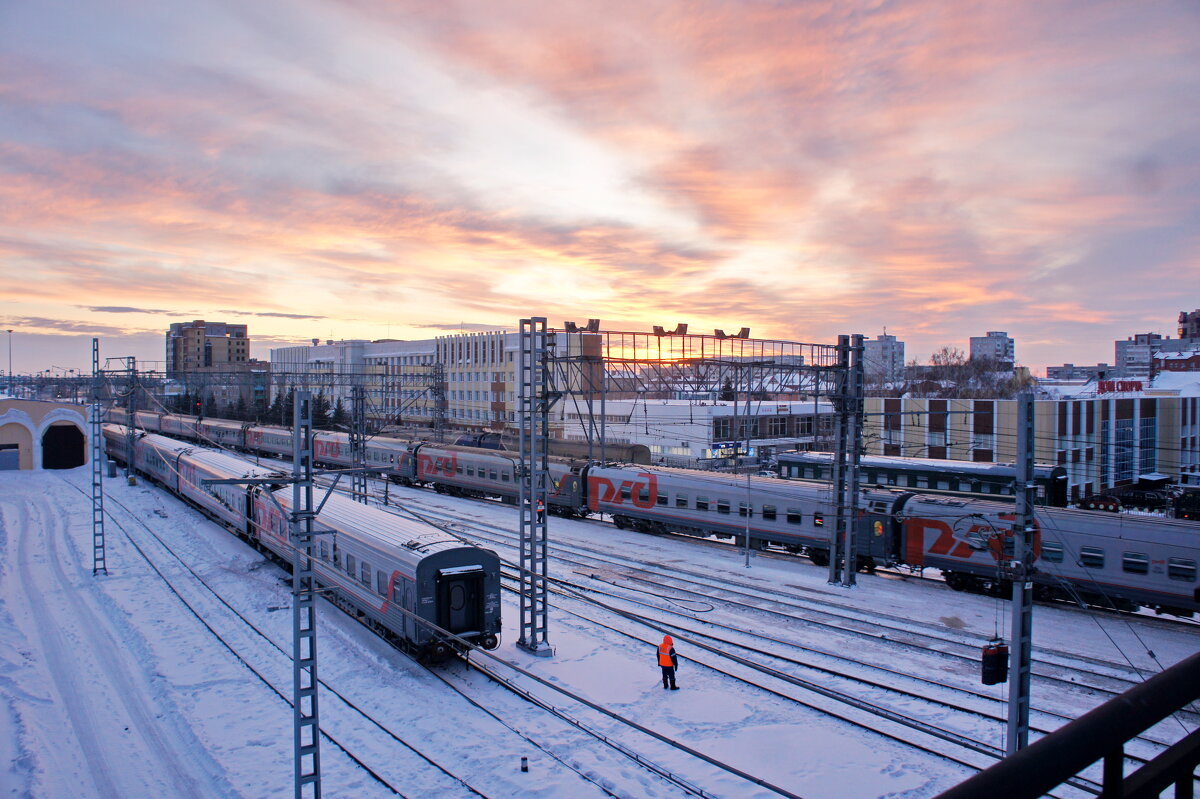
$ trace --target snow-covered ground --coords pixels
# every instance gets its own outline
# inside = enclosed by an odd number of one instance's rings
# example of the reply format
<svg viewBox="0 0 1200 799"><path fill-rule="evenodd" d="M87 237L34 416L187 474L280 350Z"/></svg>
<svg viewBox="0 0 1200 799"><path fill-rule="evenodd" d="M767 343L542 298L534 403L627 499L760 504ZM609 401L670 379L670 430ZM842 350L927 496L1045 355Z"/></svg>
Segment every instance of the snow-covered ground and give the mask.
<svg viewBox="0 0 1200 799"><path fill-rule="evenodd" d="M92 577L90 474L84 469L67 472L6 472L0 478L0 764L0 795L19 797L260 797L292 795L291 689L289 593L285 573L223 530L157 487L107 478L107 576ZM325 689L321 692L322 766L326 795L359 797L412 796L671 797L684 790L456 662L427 670L392 649L343 614L325 606L319 616L321 678L355 707ZM662 691L648 631L632 623L609 631L563 611L551 611L552 658L536 658L515 647L518 609L506 598L505 639L496 655L613 712L772 784L804 797L928 797L962 780L970 770L708 669L700 652L681 644L680 692ZM676 565L849 608L886 611L921 627L986 636L1007 619L1007 605L926 582L863 575L856 590L827 586L824 571L800 559L756 558L748 571L736 551L626 532L588 522L550 520L552 540L604 548L645 564ZM1114 618L1038 606L1034 640L1045 649L1156 671L1197 651L1200 627ZM767 797L773 792L652 739L622 731L616 722L542 688L533 691L587 727L612 736L657 766L716 796ZM503 527L516 522L508 507L399 490L392 497ZM977 670L910 652L891 665L978 687ZM814 627L808 641L846 649L867 660L896 660L896 650L860 637L855 644ZM1034 702L1078 714L1104 697L1035 695ZM580 580L565 564L554 574Z"/></svg>

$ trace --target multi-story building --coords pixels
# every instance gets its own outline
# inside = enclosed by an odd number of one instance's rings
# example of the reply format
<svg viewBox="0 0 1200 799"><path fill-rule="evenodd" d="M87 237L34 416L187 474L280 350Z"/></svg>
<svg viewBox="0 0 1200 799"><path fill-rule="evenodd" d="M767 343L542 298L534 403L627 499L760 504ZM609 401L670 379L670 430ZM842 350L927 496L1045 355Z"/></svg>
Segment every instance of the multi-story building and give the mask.
<svg viewBox="0 0 1200 799"><path fill-rule="evenodd" d="M1152 373L1154 355L1166 340L1158 333L1144 333L1132 336L1124 340L1115 342L1115 367L1117 376L1136 378L1149 378Z"/></svg>
<svg viewBox="0 0 1200 799"><path fill-rule="evenodd" d="M974 336L969 338L969 359L974 360L989 360L1011 365L1015 363L1015 342L1005 331L988 331L985 336L980 337Z"/></svg>
<svg viewBox="0 0 1200 799"><path fill-rule="evenodd" d="M1200 308L1191 312L1180 312L1178 320L1179 323L1178 334L1179 339L1200 339Z"/></svg>
<svg viewBox="0 0 1200 799"><path fill-rule="evenodd" d="M196 320L191 322L172 323L166 334L166 370L169 376L206 367L211 367L247 362L249 355L249 339L246 325Z"/></svg>
<svg viewBox="0 0 1200 799"><path fill-rule="evenodd" d="M1154 371L1156 375L1173 372L1200 372L1200 342L1191 349L1183 350L1161 350L1154 355Z"/></svg>
<svg viewBox="0 0 1200 799"><path fill-rule="evenodd" d="M871 340L864 340L864 374L867 379L882 382L897 382L903 380L905 361L905 342L897 340L895 336L884 333Z"/></svg>
<svg viewBox="0 0 1200 799"><path fill-rule="evenodd" d="M1104 363L1097 364L1093 366L1077 366L1068 362L1060 366L1047 366L1047 380L1082 380L1099 379L1107 377L1114 372L1114 367Z"/></svg>
<svg viewBox="0 0 1200 799"><path fill-rule="evenodd" d="M1180 484L1200 484L1199 392L1176 392L1175 396L1156 395L1139 381L1097 381L1087 392L1068 397L1035 401L1035 461L1066 465L1069 479L1068 495L1072 500L1117 486L1132 484L1142 475L1164 474ZM1016 460L1017 400L901 399L867 398L864 443L869 454L897 455L983 462L1012 462Z"/></svg>

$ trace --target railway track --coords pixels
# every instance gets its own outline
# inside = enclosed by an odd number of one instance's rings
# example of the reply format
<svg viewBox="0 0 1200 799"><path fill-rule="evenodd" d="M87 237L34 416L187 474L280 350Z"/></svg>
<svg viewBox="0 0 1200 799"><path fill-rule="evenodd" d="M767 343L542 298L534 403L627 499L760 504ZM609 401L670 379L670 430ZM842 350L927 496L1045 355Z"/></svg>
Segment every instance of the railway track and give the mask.
<svg viewBox="0 0 1200 799"><path fill-rule="evenodd" d="M724 652L736 647L760 661L749 666L778 678L777 668L760 662L765 654L767 660L857 685L876 692L882 691L909 703L916 702L933 705L932 715L943 714L951 708L957 713L971 715L1003 726L1006 718L1002 711L1003 700L985 692L927 678L824 650L818 650L776 637L764 636L749 629L708 621L683 628L680 619L695 620L694 604L687 610L662 607L662 602L648 603L613 590L598 590L596 586L553 580L555 586L594 594L599 593L612 600L630 602L653 610L654 617L604 606L636 621L671 625L671 634L691 636L693 643L700 644L700 637L712 641ZM883 671L887 682L863 677L814 662L813 654ZM1035 712L1033 732L1044 734L1073 718L1073 714L1057 713L1048 710ZM1142 754L1130 751L1129 761L1137 766L1172 743L1147 734L1139 742ZM936 737L963 742L961 733L943 728L934 729L910 717L898 721L905 726L924 729ZM637 578L661 598L663 574L657 572L651 578ZM452 515L444 518L450 532L463 533L463 522ZM692 598L685 601L694 603L714 599L707 586L704 593L688 591ZM999 748L975 741L975 749L996 756L1002 755ZM931 687L953 693L953 699L942 700L927 694ZM488 538L488 543L512 546L511 536ZM908 690L897 687L896 680L919 684ZM1047 677L1077 688L1079 682L1056 677ZM787 654L786 650L800 650L806 654L803 660ZM878 715L895 717L895 712L878 706ZM839 698L845 701L862 704L860 700L843 693ZM1114 689L1092 686L1090 690L1115 694ZM491 528L469 523L472 533ZM760 604L743 606L755 611L763 611ZM712 627L720 628L726 636L713 635ZM673 592L673 604L682 604L677 592ZM736 640L727 634L750 638L749 642ZM784 651L766 652L765 646ZM973 665L976 656L973 650L969 657ZM974 745L968 741L964 745L970 749ZM675 617L664 621L663 615Z"/></svg>
<svg viewBox="0 0 1200 799"><path fill-rule="evenodd" d="M247 635L259 640L269 654L290 663L291 653L228 601L173 548L125 504L106 493L106 515L145 562L185 606L226 649L284 702L290 702L265 674L262 665L252 665L256 657L233 645L208 619L223 612L247 629ZM511 675L518 674L525 681L531 680L624 726L708 763L720 771L765 788L780 796L801 799L798 795L743 771L610 711L558 685L554 685L492 654L476 650L471 666L495 682L672 785L675 790L698 797L716 796L619 740L612 730L603 731L538 695ZM446 769L322 677L321 688L369 725L413 753L431 767L457 782L465 794L480 796L489 795ZM554 747L541 744L473 696L467 685L444 673L431 672L437 679L475 706L609 796L620 796L570 761L571 752L556 752ZM323 722L321 735L393 794L401 796L429 795L427 787L407 794L396 787L396 782L410 771L393 763L378 767L370 766L340 739L329 732ZM207 597L206 601L198 601L169 577L163 565L149 554L149 542L182 568ZM136 537L115 517L111 505L115 507L141 531ZM454 794L443 787L433 791L440 796ZM323 719L329 716L328 708L322 708ZM383 775L389 769L400 774ZM86 496L82 488L71 486Z"/></svg>

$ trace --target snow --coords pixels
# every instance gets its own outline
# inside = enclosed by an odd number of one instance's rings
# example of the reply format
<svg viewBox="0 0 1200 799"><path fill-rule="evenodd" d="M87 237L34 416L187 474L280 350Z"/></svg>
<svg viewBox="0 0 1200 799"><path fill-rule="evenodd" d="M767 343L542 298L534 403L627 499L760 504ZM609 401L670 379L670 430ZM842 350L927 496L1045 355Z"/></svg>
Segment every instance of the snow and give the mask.
<svg viewBox="0 0 1200 799"><path fill-rule="evenodd" d="M0 475L0 764L0 796L65 797L262 797L291 795L291 709L281 697L291 693L289 588L282 570L180 501L153 486L105 480L108 576L91 575L90 473L86 468L67 472L7 472ZM665 620L681 654L678 692L662 691L653 654L659 631L607 616L605 628L553 607L549 618L554 657L536 658L516 647L518 613L514 599L505 598L505 638L496 656L618 714L754 776L806 797L929 797L963 780L970 770L716 672L721 659L688 642L706 620L737 618L713 598L709 614L692 604L688 623ZM601 797L596 781L618 796L673 797L681 790L456 662L426 670L391 648L347 616L324 605L319 614L320 677L402 739L487 796ZM877 608L912 622L914 628L987 636L1007 619L1007 604L892 575L862 576L856 590L827 585L825 571L801 560L758 556L747 570L738 550L621 531L592 522L554 519L549 523L552 542L610 550L626 561L683 568L740 583L791 592L800 600L865 611ZM1078 656L1132 663L1147 674L1194 653L1199 626L1090 616L1070 608L1039 607L1034 615L1037 658L1049 664ZM321 726L406 796L469 796L469 792L322 688ZM621 730L618 724L568 697L526 681L525 689L687 781L721 797L768 797L776 794L658 741ZM843 652L911 674L932 674L978 688L978 667L900 649L874 635L866 615L857 636L784 620L758 622L815 648ZM381 797L394 795L327 740L322 743L324 789L330 796ZM512 508L395 488L392 497L413 507L512 529ZM1035 707L1076 715L1101 701L1084 693L1048 692L1034 698ZM552 561L553 575L612 590L615 586L577 574L578 568ZM981 723L967 732L999 745L1003 725ZM618 561L602 575L633 593ZM247 627L200 582L200 578L264 634ZM785 686L760 675L756 680L781 692ZM502 719L484 713L462 697L464 693ZM146 563L135 541L175 590ZM520 772L520 757L529 757L530 773ZM675 596L668 580L658 594ZM917 699L906 712L923 712Z"/></svg>

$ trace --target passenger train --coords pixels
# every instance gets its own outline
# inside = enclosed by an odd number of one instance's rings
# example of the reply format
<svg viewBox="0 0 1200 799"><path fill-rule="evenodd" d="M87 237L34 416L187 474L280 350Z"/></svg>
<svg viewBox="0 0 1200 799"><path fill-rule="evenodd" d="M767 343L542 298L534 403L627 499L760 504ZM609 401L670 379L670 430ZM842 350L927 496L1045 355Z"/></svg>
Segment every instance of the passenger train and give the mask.
<svg viewBox="0 0 1200 799"><path fill-rule="evenodd" d="M1012 498L1016 471L1014 464L990 463L896 456L862 455L860 459L860 483L873 485L914 488L923 493L939 493L961 495L978 495L986 499ZM782 452L777 457L780 476L786 479L810 479L828 482L832 480L834 452ZM1036 488L1035 504L1062 507L1067 505L1068 470L1062 465L1036 464L1033 478Z"/></svg>
<svg viewBox="0 0 1200 799"><path fill-rule="evenodd" d="M806 482L649 466L554 459L550 465L549 511L562 516L608 515L616 526L654 533L670 532L745 540L754 548L775 547L806 555L819 565L828 564L835 509L828 486ZM1200 525L1183 521L1119 516L1064 508L1038 507L1034 546L1037 595L1116 607L1148 606L1162 612L1189 615L1200 609L1197 563L1200 558ZM858 568L868 570L881 566L939 569L953 589L1006 593L1003 565L1011 560L1012 503L875 486L862 488L859 514L853 523ZM516 503L520 463L513 453L428 442L375 437L367 443L367 464L395 481L455 495L485 497ZM291 454L291 430L221 420L138 413L138 427L274 455ZM347 435L319 431L313 436L316 459L335 465L351 465Z"/></svg>
<svg viewBox="0 0 1200 799"><path fill-rule="evenodd" d="M328 498L316 519L317 528L333 533L318 536L314 548L313 577L331 601L417 657L442 660L456 648L456 641L431 625L487 649L497 648L501 629L499 557L492 551L467 544L428 525L405 519L335 494ZM109 457L133 468L194 505L255 546L289 565L292 561L288 516L292 509L292 487L226 484L204 485L208 479L268 478L282 475L232 455L155 434L136 432L131 456L125 427L106 423L103 433Z"/></svg>

